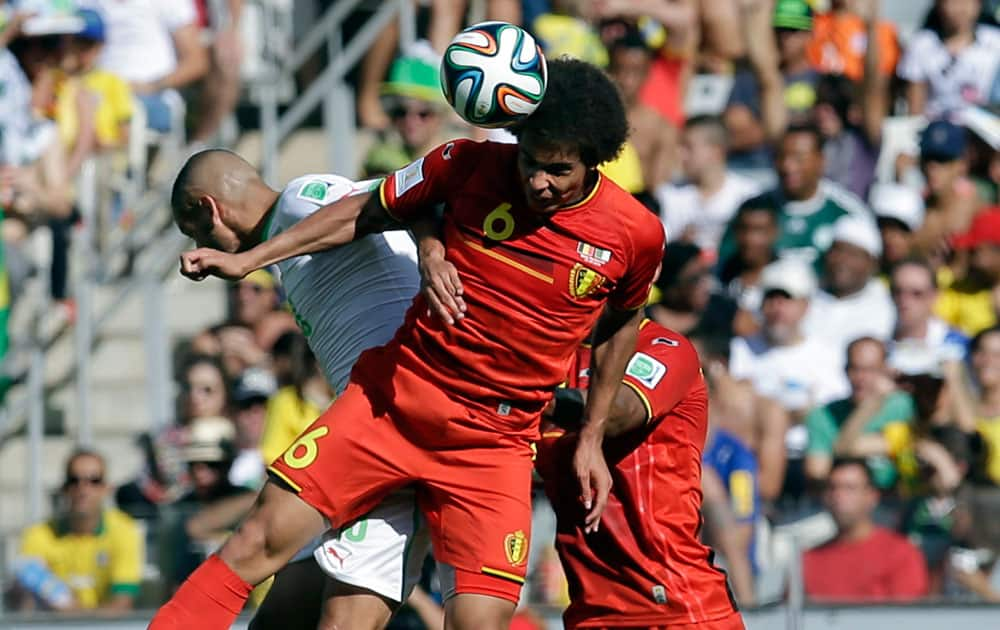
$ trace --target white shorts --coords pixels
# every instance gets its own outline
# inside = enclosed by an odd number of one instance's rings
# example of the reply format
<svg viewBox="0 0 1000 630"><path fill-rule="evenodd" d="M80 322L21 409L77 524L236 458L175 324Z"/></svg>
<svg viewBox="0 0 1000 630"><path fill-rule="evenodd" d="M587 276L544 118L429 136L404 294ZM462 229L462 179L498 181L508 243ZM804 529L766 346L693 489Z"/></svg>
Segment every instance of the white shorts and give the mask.
<svg viewBox="0 0 1000 630"><path fill-rule="evenodd" d="M349 526L327 532L313 554L319 565L327 575L340 582L369 590L395 602L405 602L420 579L423 563L430 549L429 531L417 505L415 491L409 488L391 494L374 510Z"/></svg>

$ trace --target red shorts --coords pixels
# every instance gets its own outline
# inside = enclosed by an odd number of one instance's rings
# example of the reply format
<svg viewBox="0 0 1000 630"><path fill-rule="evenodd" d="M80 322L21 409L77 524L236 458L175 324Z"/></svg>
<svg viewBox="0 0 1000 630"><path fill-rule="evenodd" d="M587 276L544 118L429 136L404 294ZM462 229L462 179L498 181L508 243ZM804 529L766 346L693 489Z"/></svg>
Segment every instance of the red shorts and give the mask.
<svg viewBox="0 0 1000 630"><path fill-rule="evenodd" d="M741 614L735 611L728 616L718 619L696 623L685 623L654 626L607 625L592 628L588 625L585 630L746 630ZM568 630L574 630L572 627Z"/></svg>
<svg viewBox="0 0 1000 630"><path fill-rule="evenodd" d="M392 389L352 382L334 404L301 434L299 438L269 469L337 527L369 512L391 491L413 483L431 532L436 559L454 570L454 592L491 595L517 602L526 571L531 515L532 450L529 440L505 436L497 430L481 429L482 420L466 407L451 400L434 385L393 367Z"/></svg>

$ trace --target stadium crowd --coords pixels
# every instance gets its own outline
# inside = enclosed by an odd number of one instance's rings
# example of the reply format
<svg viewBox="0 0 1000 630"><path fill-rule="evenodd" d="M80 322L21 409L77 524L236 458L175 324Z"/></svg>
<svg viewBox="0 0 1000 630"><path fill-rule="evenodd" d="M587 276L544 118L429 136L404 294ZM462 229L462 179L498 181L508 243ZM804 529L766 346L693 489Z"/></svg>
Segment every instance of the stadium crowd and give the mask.
<svg viewBox="0 0 1000 630"><path fill-rule="evenodd" d="M728 570L737 600L749 606L783 598L789 564L801 561L806 595L814 601L879 602L942 597L1000 602L1000 321L1000 120L1000 4L990 0L937 0L909 33L878 16L891 0L550 0L490 0L486 16L519 23L535 35L550 58L569 54L608 69L628 108L632 134L619 157L601 170L660 216L669 243L646 313L651 320L689 337L698 348L710 395L710 432L703 454L704 534ZM132 482L113 490L105 485L103 460L95 453L79 452L66 463L65 514L25 532L17 576L22 604L62 609L131 606L137 596L152 605L178 585L237 522L265 479L265 468L329 403L333 395L273 274L258 270L230 287L230 317L176 349L177 425L140 441L147 463ZM10 223L65 222L72 214L71 174L85 153L119 145L131 98L102 90L133 90L156 129L176 89L197 81L234 51L221 35L214 58L198 37L195 16L140 20L147 29L157 24L172 63L140 77L121 60L137 60L124 46L116 58L112 12L96 37L99 12L79 12L87 30L61 33L58 46L15 16L3 32L0 116L5 243ZM364 178L388 174L457 134L502 139L505 132L462 128L440 95L436 58L463 21L464 2L434 2L419 13L427 40L397 56L398 26L390 26L366 57L357 76L359 124L374 138L360 162ZM555 522L540 490L536 498L523 627L532 627L530 605L566 605L567 588L551 541ZM430 564L426 580L397 627L441 624ZM164 591L139 596L144 564L156 565ZM109 563L72 564L83 549L106 554ZM207 141L218 128L211 118L193 136ZM78 94L102 94L94 105ZM112 494L117 508L101 507Z"/></svg>

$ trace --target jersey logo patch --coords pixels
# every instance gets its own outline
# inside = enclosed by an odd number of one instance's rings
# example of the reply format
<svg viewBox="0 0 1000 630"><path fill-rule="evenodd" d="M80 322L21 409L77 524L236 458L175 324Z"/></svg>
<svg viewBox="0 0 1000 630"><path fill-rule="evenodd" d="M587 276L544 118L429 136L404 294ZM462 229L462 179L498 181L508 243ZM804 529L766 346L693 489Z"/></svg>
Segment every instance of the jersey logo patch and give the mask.
<svg viewBox="0 0 1000 630"><path fill-rule="evenodd" d="M680 345L678 341L671 339L663 337L656 337L652 342L653 345L657 345L661 344L670 347L677 347Z"/></svg>
<svg viewBox="0 0 1000 630"><path fill-rule="evenodd" d="M605 277L598 273L580 264L575 264L571 270L569 276L569 291L572 297L576 299L581 299L590 295L597 291L605 283Z"/></svg>
<svg viewBox="0 0 1000 630"><path fill-rule="evenodd" d="M611 261L612 253L610 250L600 248L581 241L578 244L577 252L583 260L596 266L601 266Z"/></svg>
<svg viewBox="0 0 1000 630"><path fill-rule="evenodd" d="M442 152L442 158L445 160L450 160L452 151L455 145L454 142L448 142L445 146Z"/></svg>
<svg viewBox="0 0 1000 630"><path fill-rule="evenodd" d="M324 202L329 186L326 182L312 180L305 183L300 189L297 195L300 199L319 202Z"/></svg>
<svg viewBox="0 0 1000 630"><path fill-rule="evenodd" d="M521 529L507 535L504 541L504 549L508 562L513 566L520 566L525 560L527 556L528 548L526 535Z"/></svg>
<svg viewBox="0 0 1000 630"><path fill-rule="evenodd" d="M641 352L636 352L628 363L625 374L634 378L648 388L651 389L655 388L667 372L667 366L652 357Z"/></svg>
<svg viewBox="0 0 1000 630"><path fill-rule="evenodd" d="M663 585L656 585L652 587L652 593L654 601L658 604L666 604L668 600L666 595L666 591Z"/></svg>
<svg viewBox="0 0 1000 630"><path fill-rule="evenodd" d="M394 174L395 182L395 195L397 198L401 197L408 191L423 181L424 175L422 169L424 158L422 157L398 171Z"/></svg>

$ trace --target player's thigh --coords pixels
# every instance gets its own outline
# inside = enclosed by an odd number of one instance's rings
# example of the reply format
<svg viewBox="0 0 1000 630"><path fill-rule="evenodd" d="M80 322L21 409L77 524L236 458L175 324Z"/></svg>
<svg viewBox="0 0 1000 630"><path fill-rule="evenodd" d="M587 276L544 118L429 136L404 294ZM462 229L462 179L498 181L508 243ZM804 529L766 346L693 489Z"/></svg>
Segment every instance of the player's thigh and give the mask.
<svg viewBox="0 0 1000 630"><path fill-rule="evenodd" d="M374 409L362 388L352 382L338 399L279 457L268 467L271 474L282 481L305 501L316 508L335 526L352 520L373 509L387 493L405 484L411 477L410 468L420 461L421 453L395 427L382 411Z"/></svg>
<svg viewBox="0 0 1000 630"><path fill-rule="evenodd" d="M338 582L327 577L321 616L317 630L381 630L386 627L393 614L398 607L398 603L376 594L366 589Z"/></svg>
<svg viewBox="0 0 1000 630"><path fill-rule="evenodd" d="M320 614L324 601L324 594L327 577L316 563L310 557L288 565L278 572L271 587L257 611L249 626L249 630L315 630L320 620Z"/></svg>
<svg viewBox="0 0 1000 630"><path fill-rule="evenodd" d="M430 550L430 540L427 525L418 508L414 488L407 487L390 494L374 509L361 518L338 529L329 531L315 554L316 561L326 574L338 582L370 591L398 605L406 600L420 579L423 562Z"/></svg>
<svg viewBox="0 0 1000 630"><path fill-rule="evenodd" d="M516 607L515 603L508 600L485 595L465 593L456 595L448 600L445 605L445 630L505 630L509 627Z"/></svg>
<svg viewBox="0 0 1000 630"><path fill-rule="evenodd" d="M517 602L526 573L531 525L531 497L532 453L529 445L525 443L504 448L470 449L448 454L434 476L425 482L425 492L421 496L421 504L430 526L435 556L439 563L442 591L446 600L458 594L478 594Z"/></svg>

